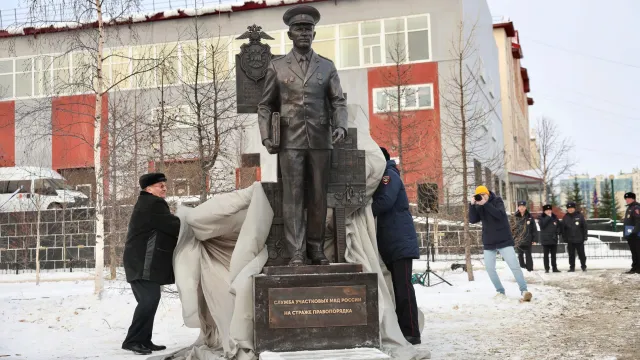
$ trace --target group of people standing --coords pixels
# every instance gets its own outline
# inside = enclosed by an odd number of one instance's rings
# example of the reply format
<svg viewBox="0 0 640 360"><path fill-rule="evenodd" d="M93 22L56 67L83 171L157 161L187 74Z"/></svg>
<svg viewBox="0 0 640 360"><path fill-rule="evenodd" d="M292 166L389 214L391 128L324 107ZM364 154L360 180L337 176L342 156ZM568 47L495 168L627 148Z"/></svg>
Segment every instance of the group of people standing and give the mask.
<svg viewBox="0 0 640 360"><path fill-rule="evenodd" d="M561 221L553 212L552 206L548 204L543 206L543 212L538 219L534 219L528 210L526 201L519 201L518 210L515 215L516 223L513 235L516 240L520 266L533 272L532 245L539 244L543 246L545 272L559 272L556 259L557 249L560 235L566 244L569 257L569 272L575 272L575 258L577 253L582 271L587 270L584 244L588 237L588 226L583 214L577 210L574 201L566 204L567 213Z"/></svg>
<svg viewBox="0 0 640 360"><path fill-rule="evenodd" d="M529 271L533 271L532 246L538 243L543 246L545 272L559 272L556 260L557 249L560 235L566 244L569 258L569 272L575 272L575 258L577 253L582 271L587 271L586 258L584 245L588 237L588 226L584 215L577 211L575 202L569 202L566 206L567 212L561 221L553 212L551 205L544 205L542 214L539 219L534 219L529 212L525 201L519 201L518 210L515 215L516 223L513 236L516 240L520 267L525 268ZM636 200L636 193L629 192L624 195L627 206L624 221L624 227L623 238L627 240L632 254L632 267L626 274L640 274L640 205Z"/></svg>

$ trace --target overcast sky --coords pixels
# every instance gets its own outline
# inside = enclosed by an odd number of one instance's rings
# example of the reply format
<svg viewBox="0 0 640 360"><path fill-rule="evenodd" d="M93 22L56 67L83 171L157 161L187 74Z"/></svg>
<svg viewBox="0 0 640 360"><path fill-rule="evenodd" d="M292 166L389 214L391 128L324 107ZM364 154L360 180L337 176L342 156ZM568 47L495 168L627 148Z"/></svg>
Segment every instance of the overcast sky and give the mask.
<svg viewBox="0 0 640 360"><path fill-rule="evenodd" d="M634 25L640 12L640 0L610 0L605 3L597 0L488 0L493 15L510 17L519 33L524 55L523 64L529 71L532 96L536 104L530 108L530 119L532 128L540 116L547 116L555 120L562 135L570 137L575 146L572 156L576 163L574 171L591 175L630 172L633 167L640 167L640 99L634 85L640 84L640 33ZM0 10L9 9L18 5L19 0L0 0Z"/></svg>

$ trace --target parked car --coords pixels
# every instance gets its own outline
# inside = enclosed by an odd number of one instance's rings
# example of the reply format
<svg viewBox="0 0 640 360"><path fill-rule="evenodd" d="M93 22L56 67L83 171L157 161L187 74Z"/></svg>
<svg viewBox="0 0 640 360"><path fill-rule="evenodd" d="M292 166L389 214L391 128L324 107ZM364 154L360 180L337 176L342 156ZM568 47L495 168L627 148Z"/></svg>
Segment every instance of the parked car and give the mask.
<svg viewBox="0 0 640 360"><path fill-rule="evenodd" d="M50 168L30 167L0 167L0 212L33 211L69 207L80 207L88 205L89 199L86 195L72 188L59 173Z"/></svg>

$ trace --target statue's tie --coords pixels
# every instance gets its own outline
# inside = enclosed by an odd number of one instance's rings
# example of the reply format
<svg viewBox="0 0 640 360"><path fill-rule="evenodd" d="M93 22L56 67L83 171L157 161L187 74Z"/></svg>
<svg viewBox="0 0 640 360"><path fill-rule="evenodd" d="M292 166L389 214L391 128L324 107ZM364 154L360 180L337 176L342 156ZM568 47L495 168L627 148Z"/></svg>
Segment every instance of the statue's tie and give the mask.
<svg viewBox="0 0 640 360"><path fill-rule="evenodd" d="M303 73L305 76L308 68L308 64L306 56L302 56L300 60L300 65Z"/></svg>

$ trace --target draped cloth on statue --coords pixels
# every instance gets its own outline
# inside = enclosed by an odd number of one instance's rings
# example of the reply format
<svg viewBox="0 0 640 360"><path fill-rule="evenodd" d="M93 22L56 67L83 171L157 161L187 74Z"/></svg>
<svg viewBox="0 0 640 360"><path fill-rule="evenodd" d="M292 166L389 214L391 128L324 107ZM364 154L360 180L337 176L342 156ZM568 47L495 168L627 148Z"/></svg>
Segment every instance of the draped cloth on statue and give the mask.
<svg viewBox="0 0 640 360"><path fill-rule="evenodd" d="M174 268L176 283L181 301L185 326L201 329L199 337L194 344L169 355L154 356L149 359L202 360L253 360L257 358L253 351L253 299L252 276L260 273L268 257L265 243L273 220L273 212L260 183L254 183L251 187L226 194L218 195L195 208L180 208L177 213L181 220L181 229L174 257ZM346 220L347 248L345 257L348 262L362 264L365 272L374 272L378 274L380 327L383 351L398 360L418 360L431 358L425 346L411 346L404 338L398 325L394 307L394 299L389 272L379 258L376 239L375 222L371 209L371 198L381 180L386 162L376 143L371 138L365 124L357 124L352 115L349 126L358 128L358 149L365 150L366 158L366 194L369 205L348 214ZM424 316L420 311L421 326L422 330Z"/></svg>

